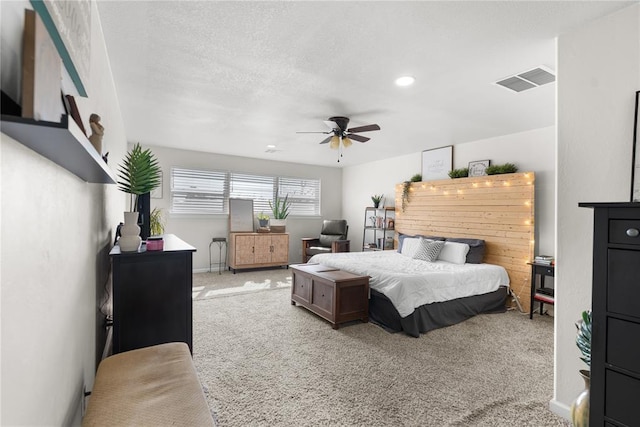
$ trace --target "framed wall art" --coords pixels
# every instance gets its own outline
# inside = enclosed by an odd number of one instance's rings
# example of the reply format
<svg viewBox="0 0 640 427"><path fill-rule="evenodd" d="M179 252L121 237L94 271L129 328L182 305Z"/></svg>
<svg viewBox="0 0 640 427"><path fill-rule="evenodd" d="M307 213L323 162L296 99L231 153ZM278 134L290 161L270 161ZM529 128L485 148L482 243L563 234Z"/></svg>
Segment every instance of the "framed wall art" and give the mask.
<svg viewBox="0 0 640 427"><path fill-rule="evenodd" d="M453 146L447 146L429 150L422 151L422 180L425 181L443 179L449 178L448 174L453 165Z"/></svg>
<svg viewBox="0 0 640 427"><path fill-rule="evenodd" d="M469 162L468 167L468 177L486 176L486 169L490 164L490 160L479 160L477 161L473 161Z"/></svg>
<svg viewBox="0 0 640 427"><path fill-rule="evenodd" d="M162 199L163 197L163 174L161 169L160 172L160 182L159 186L154 189L150 192L150 197L154 199Z"/></svg>
<svg viewBox="0 0 640 427"><path fill-rule="evenodd" d="M631 202L640 202L640 124L640 91L636 91L634 120L633 137L632 167L631 176Z"/></svg>

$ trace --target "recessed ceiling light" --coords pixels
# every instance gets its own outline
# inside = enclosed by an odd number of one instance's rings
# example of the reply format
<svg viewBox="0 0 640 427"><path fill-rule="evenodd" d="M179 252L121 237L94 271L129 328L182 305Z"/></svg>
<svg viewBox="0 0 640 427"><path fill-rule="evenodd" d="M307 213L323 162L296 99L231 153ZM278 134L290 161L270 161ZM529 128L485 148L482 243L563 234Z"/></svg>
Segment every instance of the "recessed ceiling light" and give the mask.
<svg viewBox="0 0 640 427"><path fill-rule="evenodd" d="M412 85L415 81L415 78L411 76L404 76L400 77L395 80L395 84L399 86L408 86Z"/></svg>
<svg viewBox="0 0 640 427"><path fill-rule="evenodd" d="M276 148L276 145L270 144L266 146L268 147L266 148L272 149Z"/></svg>

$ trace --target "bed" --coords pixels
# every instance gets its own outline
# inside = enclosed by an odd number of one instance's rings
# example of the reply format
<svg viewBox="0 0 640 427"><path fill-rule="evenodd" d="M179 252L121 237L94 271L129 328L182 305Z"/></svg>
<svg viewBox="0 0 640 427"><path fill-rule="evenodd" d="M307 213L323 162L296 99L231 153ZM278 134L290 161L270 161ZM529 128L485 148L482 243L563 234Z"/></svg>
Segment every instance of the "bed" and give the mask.
<svg viewBox="0 0 640 427"><path fill-rule="evenodd" d="M468 245L458 242L439 242L437 246L447 247L434 256L430 253L427 260L413 254L408 246L415 246L416 241L421 241L423 245L435 245L432 239L411 238L406 240L403 248L401 238L399 251L376 251L322 254L313 256L308 263L318 263L360 275L370 275L369 319L392 332L404 332L414 337L434 329L455 324L481 313L505 312L505 300L508 293L509 277L506 270L501 266L483 263L473 256Z"/></svg>

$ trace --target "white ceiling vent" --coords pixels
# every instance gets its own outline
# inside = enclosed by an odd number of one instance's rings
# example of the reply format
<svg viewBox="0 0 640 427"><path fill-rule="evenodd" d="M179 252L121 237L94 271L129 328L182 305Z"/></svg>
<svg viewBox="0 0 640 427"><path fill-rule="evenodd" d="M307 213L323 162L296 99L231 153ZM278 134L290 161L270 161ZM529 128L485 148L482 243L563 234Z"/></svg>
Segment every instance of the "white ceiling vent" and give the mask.
<svg viewBox="0 0 640 427"><path fill-rule="evenodd" d="M508 77L494 83L498 85L516 92L519 92L537 87L545 84L555 82L555 76L551 70L545 67L542 66Z"/></svg>

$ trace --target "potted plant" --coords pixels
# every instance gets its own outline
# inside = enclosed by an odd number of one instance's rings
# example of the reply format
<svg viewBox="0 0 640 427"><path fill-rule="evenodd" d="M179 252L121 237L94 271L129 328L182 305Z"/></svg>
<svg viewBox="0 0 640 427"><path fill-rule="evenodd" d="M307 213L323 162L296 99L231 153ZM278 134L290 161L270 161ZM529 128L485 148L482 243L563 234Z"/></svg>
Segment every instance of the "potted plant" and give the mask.
<svg viewBox="0 0 640 427"><path fill-rule="evenodd" d="M137 251L141 243L141 239L139 235L140 229L138 225L138 214L137 209L139 196L148 193L160 185L161 170L158 164L157 160L149 149L143 149L138 142L127 154L118 168L118 189L130 195L129 200L129 211L125 211L125 222L123 227L121 227L121 236L119 240L120 250L124 252L128 252Z"/></svg>
<svg viewBox="0 0 640 427"><path fill-rule="evenodd" d="M412 182L421 182L422 180L422 175L420 174L414 174L411 178L411 179L403 182L402 203L402 212L404 212L406 203L410 202L409 201L409 194Z"/></svg>
<svg viewBox="0 0 640 427"><path fill-rule="evenodd" d="M257 217L259 222L259 226L262 227L267 227L268 223L270 218L269 215L265 214L262 212L257 215Z"/></svg>
<svg viewBox="0 0 640 427"><path fill-rule="evenodd" d="M269 205L272 210L273 218L270 222L272 232L284 232L286 227L286 219L289 215L290 203L288 200L288 195L283 199L277 196L276 197L273 203L269 200Z"/></svg>
<svg viewBox="0 0 640 427"><path fill-rule="evenodd" d="M156 236L164 234L164 221L161 208L154 207L150 214L150 227L151 235Z"/></svg>
<svg viewBox="0 0 640 427"><path fill-rule="evenodd" d="M375 195L371 196L371 199L373 203L374 207L374 208L378 208L383 198L383 197L382 193L381 195Z"/></svg>
<svg viewBox="0 0 640 427"><path fill-rule="evenodd" d="M572 404L570 410L571 418L574 426L579 427L587 427L589 423L590 375L590 370L579 370L580 374L584 380L585 388L578 396ZM591 358L591 344L592 322L592 314L589 309L588 311L582 311L581 318L576 324L577 331L576 344L581 353L580 359L590 368Z"/></svg>

